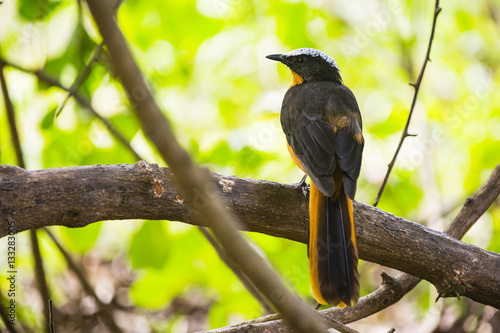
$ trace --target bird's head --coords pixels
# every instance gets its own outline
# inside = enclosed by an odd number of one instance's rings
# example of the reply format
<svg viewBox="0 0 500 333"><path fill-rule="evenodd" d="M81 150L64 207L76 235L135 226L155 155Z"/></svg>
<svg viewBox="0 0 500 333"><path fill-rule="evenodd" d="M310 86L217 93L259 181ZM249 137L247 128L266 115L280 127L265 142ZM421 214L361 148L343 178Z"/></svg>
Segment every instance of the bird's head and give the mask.
<svg viewBox="0 0 500 333"><path fill-rule="evenodd" d="M310 48L301 48L282 54L272 54L265 57L269 59L281 62L290 68L290 69L294 75L294 82L301 83L301 81L307 82L316 81L332 81L340 84L342 81L336 61L321 51ZM299 78L295 78L295 74L299 76Z"/></svg>

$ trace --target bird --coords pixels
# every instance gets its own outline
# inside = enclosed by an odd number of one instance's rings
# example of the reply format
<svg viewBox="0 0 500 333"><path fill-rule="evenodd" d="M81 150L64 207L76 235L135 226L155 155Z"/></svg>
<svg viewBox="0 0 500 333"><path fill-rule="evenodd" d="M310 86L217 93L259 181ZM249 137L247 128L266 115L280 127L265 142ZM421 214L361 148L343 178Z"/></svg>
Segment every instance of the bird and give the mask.
<svg viewBox="0 0 500 333"><path fill-rule="evenodd" d="M351 90L344 85L337 62L322 51L310 48L301 48L282 54L270 54L266 58L283 63L291 70L292 82L283 99L280 116L281 125L286 138L288 151L294 163L305 172L311 181L309 196L309 238L308 243L309 277L312 294L318 303L341 307L354 306L359 298L359 284L358 261L352 203L355 195L360 171L364 143L361 115L357 101Z"/></svg>

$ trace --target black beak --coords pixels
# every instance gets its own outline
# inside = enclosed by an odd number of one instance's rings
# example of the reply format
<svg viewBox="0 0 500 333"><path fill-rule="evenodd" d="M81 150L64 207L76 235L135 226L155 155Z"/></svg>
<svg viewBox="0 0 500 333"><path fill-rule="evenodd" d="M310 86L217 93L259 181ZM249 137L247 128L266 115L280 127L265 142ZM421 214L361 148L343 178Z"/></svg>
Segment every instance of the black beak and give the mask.
<svg viewBox="0 0 500 333"><path fill-rule="evenodd" d="M267 55L266 58L276 61L282 62L283 60L282 54L270 54L272 55Z"/></svg>

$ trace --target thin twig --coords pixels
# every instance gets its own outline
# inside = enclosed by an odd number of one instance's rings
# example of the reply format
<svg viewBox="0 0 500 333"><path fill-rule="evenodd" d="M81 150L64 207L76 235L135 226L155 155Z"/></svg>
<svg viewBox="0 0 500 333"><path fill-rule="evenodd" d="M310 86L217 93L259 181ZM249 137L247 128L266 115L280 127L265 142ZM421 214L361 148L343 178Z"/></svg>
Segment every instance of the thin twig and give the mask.
<svg viewBox="0 0 500 333"><path fill-rule="evenodd" d="M67 102L79 89L84 80L85 80L90 72L91 67L96 60L97 60L103 49L103 43L101 43L95 47L93 51L92 55L86 65L75 80L71 87L69 89L68 94L63 101L58 107L56 111L54 116L57 117L59 116Z"/></svg>
<svg viewBox="0 0 500 333"><path fill-rule="evenodd" d="M418 92L419 92L423 77L427 64L430 60L430 56L431 48L434 37L437 19L438 15L441 11L441 8L439 6L439 0L436 0L434 10L434 14L432 27L427 50L426 56L419 75L415 83L410 83L410 85L414 87L415 91L407 120L400 140L394 155L389 165L382 184L379 190L375 200L373 206L377 206L387 183L389 177L401 148L404 141L408 136L415 136L415 134L409 134L408 130L413 113L416 103Z"/></svg>
<svg viewBox="0 0 500 333"><path fill-rule="evenodd" d="M30 230L30 239L32 252L35 264L34 270L37 283L43 301L44 315L46 323L46 327L48 327L49 318L48 313L48 308L49 293L43 266L43 261L41 257L36 230ZM8 118L13 144L15 148L18 164L21 168L25 169L25 163L23 155L17 127L13 105L11 101L4 73L4 64L0 62L0 83L1 83L5 106Z"/></svg>
<svg viewBox="0 0 500 333"><path fill-rule="evenodd" d="M210 227L230 258L240 267L242 271L252 282L266 298L270 300L286 319L288 323L298 331L319 332L326 332L326 325L325 321L287 289L270 266L238 233L235 226L238 222L221 203L219 196L215 191L209 172L196 166L189 155L178 143L167 120L155 100L145 80L126 43L125 39L113 18L108 2L97 0L87 0L88 7L97 25L113 61L114 67L140 120L144 133L154 144L165 161L169 166L180 188L185 191L185 201L194 212L198 220L204 225Z"/></svg>
<svg viewBox="0 0 500 333"><path fill-rule="evenodd" d="M91 104L85 96L78 92L75 92L74 97L77 102L85 109L101 121L115 138L123 144L134 156L138 160L142 160L141 156L135 151L128 141L107 119L102 116L93 108ZM59 88L68 92L70 91L70 89L62 85L59 81L48 74L42 70L29 70L18 65L12 63L0 58L0 63L16 69L20 71L32 74L36 76L41 80L52 86L55 86Z"/></svg>
<svg viewBox="0 0 500 333"><path fill-rule="evenodd" d="M49 303L50 296L47 284L45 270L43 266L43 260L41 256L39 243L38 241L37 230L30 230L30 240L32 252L34 258L35 266L35 275L42 299L43 303L44 314L47 330L50 321L49 316L48 301Z"/></svg>
<svg viewBox="0 0 500 333"><path fill-rule="evenodd" d="M77 265L74 261L70 255L59 242L53 233L46 228L44 230L52 240L59 250L63 255L71 271L75 274L86 293L94 298L99 306L100 311L98 313L99 317L107 328L112 332L120 333L122 331L113 318L112 312L108 305L104 304L97 296L94 291L94 288L90 284L84 274Z"/></svg>
<svg viewBox="0 0 500 333"><path fill-rule="evenodd" d="M205 237L216 251L220 258L233 272L238 278L246 288L259 303L266 313L266 314L270 314L275 312L274 310L256 288L241 271L230 258L228 258L224 250L217 241L208 230L208 229L204 227L198 226L198 228Z"/></svg>
<svg viewBox="0 0 500 333"><path fill-rule="evenodd" d="M5 107L9 124L12 139L14 146L18 164L19 167L25 169L25 165L24 161L18 132L15 118L14 109L11 101L10 96L4 74L4 64L0 61L0 80L4 102Z"/></svg>
<svg viewBox="0 0 500 333"><path fill-rule="evenodd" d="M53 314L52 299L49 299L49 323L50 333L55 333L54 323Z"/></svg>

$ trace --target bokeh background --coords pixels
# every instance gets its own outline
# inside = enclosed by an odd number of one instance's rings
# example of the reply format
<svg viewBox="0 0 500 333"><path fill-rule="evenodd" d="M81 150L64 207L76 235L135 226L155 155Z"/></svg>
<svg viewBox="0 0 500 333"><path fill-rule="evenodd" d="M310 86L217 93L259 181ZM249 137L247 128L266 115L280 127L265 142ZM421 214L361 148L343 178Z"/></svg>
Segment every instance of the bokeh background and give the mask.
<svg viewBox="0 0 500 333"><path fill-rule="evenodd" d="M268 54L285 52L300 47L313 47L322 50L337 60L345 83L355 93L362 112L366 144L356 200L372 204L401 135L414 91L408 83L415 82L423 62L431 29L434 1L384 0L337 1L317 0L155 0L147 1L125 0L118 11L118 22L148 82L181 143L201 165L221 174L291 183L299 181L302 175L288 156L279 122L280 102L291 80L288 69L264 58ZM441 231L456 214L466 198L482 184L500 160L500 4L499 0L442 1L433 48L409 131L418 136L407 138L378 208ZM49 228L68 252L79 263L102 302L118 304L114 314L124 332L184 332L191 329L215 328L262 316L262 309L229 269L219 259L214 250L195 227L174 221L103 221L81 229ZM96 164L136 163L136 159L89 111L71 99L56 119L53 113L68 93L37 79L30 71L41 70L69 88L101 40L84 2L43 0L4 0L0 6L0 57L19 68L6 65L4 70L16 115L28 170ZM400 332L494 332L500 328L500 316L494 309L463 299L436 299L435 287L424 281L395 306L351 325L363 332L386 332L393 326ZM53 241L43 231L39 234L48 282L57 315L58 332L106 332L96 317L97 303L85 293ZM109 58L103 52L79 90L94 108L120 131L145 160L163 165L161 158L147 141L115 76ZM314 304L309 288L305 245L258 234L248 234L290 287L310 304ZM17 320L31 332L44 330L41 298L36 289L28 233L18 234L17 260L18 270ZM498 200L465 237L465 241L495 252L500 252L500 208ZM17 165L4 106L0 102L0 164ZM380 272L397 273L374 263L360 262L362 297L380 286ZM0 293L6 298L6 269L0 269ZM6 239L0 239L0 254L7 248ZM0 267L6 267L6 255L1 255Z"/></svg>

